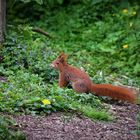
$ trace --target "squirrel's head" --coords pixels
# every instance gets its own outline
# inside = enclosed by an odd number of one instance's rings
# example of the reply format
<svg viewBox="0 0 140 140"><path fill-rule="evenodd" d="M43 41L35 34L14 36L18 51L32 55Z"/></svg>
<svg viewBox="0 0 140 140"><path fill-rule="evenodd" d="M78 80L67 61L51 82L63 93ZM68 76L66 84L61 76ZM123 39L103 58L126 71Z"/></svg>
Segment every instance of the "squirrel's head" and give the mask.
<svg viewBox="0 0 140 140"><path fill-rule="evenodd" d="M58 69L62 68L65 64L68 64L66 63L67 59L68 56L66 54L62 53L61 53L51 64L50 66L54 68Z"/></svg>

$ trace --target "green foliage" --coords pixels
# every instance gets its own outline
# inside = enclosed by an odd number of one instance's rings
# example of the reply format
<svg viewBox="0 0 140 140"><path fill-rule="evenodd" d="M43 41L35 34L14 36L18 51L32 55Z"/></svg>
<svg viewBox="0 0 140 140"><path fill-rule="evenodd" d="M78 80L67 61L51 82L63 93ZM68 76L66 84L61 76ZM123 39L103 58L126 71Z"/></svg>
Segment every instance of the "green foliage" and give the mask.
<svg viewBox="0 0 140 140"><path fill-rule="evenodd" d="M18 1L14 4L11 0L8 4L10 7L8 11L8 27L6 41L3 48L0 53L4 57L0 67L0 75L7 77L7 82L0 83L0 112L16 113L33 114L33 115L40 114L42 115L57 111L67 111L72 110L83 113L84 115L93 119L105 120L109 120L111 119L98 98L90 94L78 94L70 89L60 89L56 84L58 77L58 72L50 68L50 64L58 55L62 51L69 54L69 63L78 67L83 67L88 72L95 83L114 83L116 82L126 84L133 86L138 86L140 83L140 67L139 63L140 57L139 52L140 38L139 17L140 15L139 10L140 8L137 1L134 3L109 0L103 1L69 1L68 5L65 0L48 1L53 3L47 6L39 0L33 1L27 0L24 4L20 1ZM52 39L46 38L46 36L33 32L32 28L37 26L42 28L54 37ZM50 101L50 104L43 103L44 99Z"/></svg>
<svg viewBox="0 0 140 140"><path fill-rule="evenodd" d="M97 119L98 120L102 120L106 121L114 119L111 117L113 116L109 116L109 114L105 111L101 110L103 111L96 110L95 108L91 107L91 105L90 104L86 105L82 104L82 105L77 102L73 102L71 105L73 106L71 107L81 112L86 116L94 120Z"/></svg>
<svg viewBox="0 0 140 140"><path fill-rule="evenodd" d="M36 2L41 5L42 3L43 5L43 0L34 0ZM19 0L25 3L31 2L32 0Z"/></svg>
<svg viewBox="0 0 140 140"><path fill-rule="evenodd" d="M12 34L9 36L7 36L7 42L5 43L5 47L1 54L5 56L4 59L4 63L2 64L4 68L10 68L15 71L23 68L28 69L28 70L33 72L33 73L41 75L45 80L50 80L51 78L51 76L56 75L56 72L49 67L50 59L53 60L49 56L53 54L52 50L48 47L48 43L45 37L43 38L38 38L38 34L37 36L33 31L32 33L32 28L28 26L21 27L21 25L19 25L16 31L18 32L16 32L9 30L9 34ZM20 36L17 34L20 33Z"/></svg>
<svg viewBox="0 0 140 140"><path fill-rule="evenodd" d="M47 0L47 2L44 0L18 0L16 1L20 1L24 3L29 3L33 1L37 2L36 3L41 5L44 4L48 3L49 4L53 4L54 5L56 3L61 4L65 1L63 0Z"/></svg>
<svg viewBox="0 0 140 140"><path fill-rule="evenodd" d="M46 85L38 75L28 73L24 71L19 71L13 75L9 76L8 81L9 82L3 83L1 85L1 90L2 94L0 96L0 111L5 112L5 111L11 113L22 113L35 115L38 114L49 114L52 112L60 110L60 111L65 110L71 110L80 111L78 107L83 105L87 105L95 111L95 116L96 116L96 112L102 112L103 105L102 107L100 100L94 100L96 99L93 95L79 94L74 93L71 89L61 89L54 85ZM50 104L44 104L42 100L46 99L50 101ZM73 104L76 103L78 106L74 107ZM85 111L84 109L82 112L84 113ZM98 118L102 120L104 118ZM106 116L106 120L109 120L108 119ZM97 111L94 110L97 108ZM107 116L107 112L106 115Z"/></svg>
<svg viewBox="0 0 140 140"><path fill-rule="evenodd" d="M23 140L25 140L26 139L24 135L19 131L15 131L14 124L15 126L15 122L14 121L3 116L0 116L0 139L2 140L6 140L4 139L9 140L20 140L18 139Z"/></svg>
<svg viewBox="0 0 140 140"><path fill-rule="evenodd" d="M135 76L139 82L139 62L140 58L139 53L139 15L139 6L136 4L131 5L129 4L125 5L121 3L116 3L119 8L114 5L109 4L106 9L105 4L99 4L95 7L91 7L90 5L83 5L79 4L64 8L62 7L52 11L46 13L46 14L41 21L34 23L30 23L36 26L41 26L46 28L55 37L53 40L49 40L36 34L31 31L32 27L28 25L23 26L19 25L14 31L14 26L10 26L8 34L11 35L7 37L7 41L6 48L8 49L3 52L7 54L11 57L5 58L8 61L8 66L17 63L18 68L21 65L25 67L29 67L35 73L41 74L41 75L49 80L57 74L49 68L49 63L56 57L59 52L63 51L67 52L73 55L69 61L71 63L78 66L82 66L92 75L96 75L95 71L103 70L103 73L122 74L131 77ZM80 57L82 53L86 54L84 56ZM101 9L106 12L102 14ZM129 47L124 48L125 44ZM49 73L52 72L52 77ZM9 62L11 60L15 62ZM78 63L74 63L77 61L78 59Z"/></svg>
<svg viewBox="0 0 140 140"><path fill-rule="evenodd" d="M11 0L7 2L7 7L8 15L11 15L8 17L10 22L11 18L12 20L17 21L23 23L27 22L30 19L41 19L44 14L46 11L46 9L56 7L54 6L59 6L65 4L70 3L70 1L60 0ZM21 17L22 19L22 20L20 19Z"/></svg>

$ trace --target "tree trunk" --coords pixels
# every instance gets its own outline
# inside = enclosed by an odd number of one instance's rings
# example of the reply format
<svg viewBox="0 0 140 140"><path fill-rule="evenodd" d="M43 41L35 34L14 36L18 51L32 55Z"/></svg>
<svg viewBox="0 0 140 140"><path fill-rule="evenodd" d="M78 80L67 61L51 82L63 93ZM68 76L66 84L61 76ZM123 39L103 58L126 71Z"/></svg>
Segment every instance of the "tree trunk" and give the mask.
<svg viewBox="0 0 140 140"><path fill-rule="evenodd" d="M0 0L0 45L4 40L4 36L6 28L6 0Z"/></svg>

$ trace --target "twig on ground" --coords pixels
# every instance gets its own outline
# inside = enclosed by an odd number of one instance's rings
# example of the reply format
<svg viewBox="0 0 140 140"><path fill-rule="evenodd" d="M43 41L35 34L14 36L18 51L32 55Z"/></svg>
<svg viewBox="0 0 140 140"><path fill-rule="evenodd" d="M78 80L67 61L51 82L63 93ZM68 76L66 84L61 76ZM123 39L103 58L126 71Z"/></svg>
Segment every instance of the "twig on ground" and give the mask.
<svg viewBox="0 0 140 140"><path fill-rule="evenodd" d="M49 33L45 31L40 28L33 28L32 31L37 32L46 36L50 38L53 38Z"/></svg>

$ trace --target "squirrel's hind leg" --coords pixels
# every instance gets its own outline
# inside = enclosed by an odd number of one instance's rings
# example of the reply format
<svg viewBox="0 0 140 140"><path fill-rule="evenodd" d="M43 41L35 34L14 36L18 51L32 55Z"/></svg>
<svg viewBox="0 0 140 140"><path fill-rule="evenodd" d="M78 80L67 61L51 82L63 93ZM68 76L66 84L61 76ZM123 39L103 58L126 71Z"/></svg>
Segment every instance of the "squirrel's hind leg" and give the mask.
<svg viewBox="0 0 140 140"><path fill-rule="evenodd" d="M78 81L72 82L72 87L74 90L75 91L79 93L88 93L89 89L88 91L88 86L87 86L85 81L81 80L76 80Z"/></svg>

